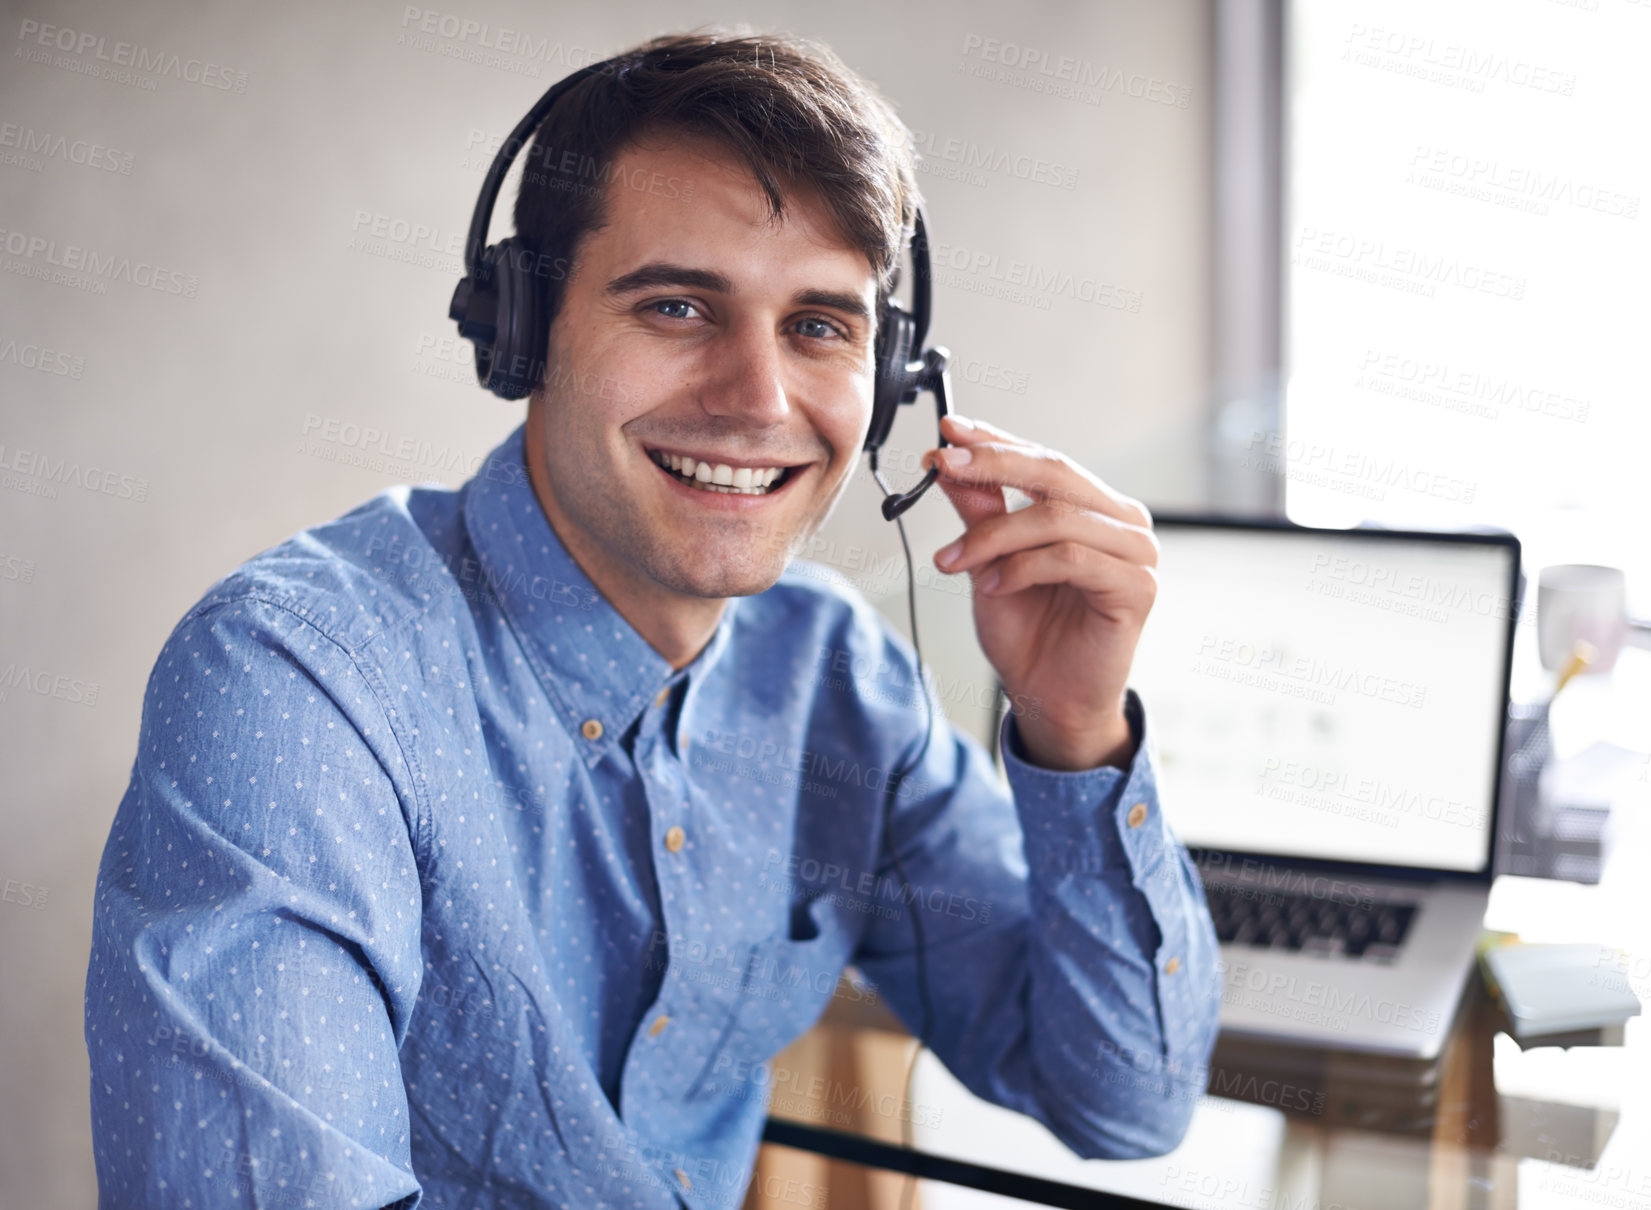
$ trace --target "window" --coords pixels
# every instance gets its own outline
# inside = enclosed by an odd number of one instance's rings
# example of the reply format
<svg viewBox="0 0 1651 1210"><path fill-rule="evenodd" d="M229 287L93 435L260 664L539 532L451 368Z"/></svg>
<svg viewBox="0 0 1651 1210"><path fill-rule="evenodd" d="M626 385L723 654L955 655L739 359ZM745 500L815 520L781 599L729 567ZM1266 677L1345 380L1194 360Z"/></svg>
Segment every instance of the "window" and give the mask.
<svg viewBox="0 0 1651 1210"><path fill-rule="evenodd" d="M1647 298L1651 221L1643 202L1651 181L1645 118L1651 111L1651 0L1520 0L1442 5L1414 0L1361 6L1290 0L1286 101L1284 401L1282 433L1256 434L1250 456L1284 479L1286 512L1301 524L1349 525L1367 521L1421 528L1507 527L1525 541L1527 568L1554 562L1595 561L1624 566L1642 595L1651 589L1651 390L1646 371L1651 315Z"/></svg>

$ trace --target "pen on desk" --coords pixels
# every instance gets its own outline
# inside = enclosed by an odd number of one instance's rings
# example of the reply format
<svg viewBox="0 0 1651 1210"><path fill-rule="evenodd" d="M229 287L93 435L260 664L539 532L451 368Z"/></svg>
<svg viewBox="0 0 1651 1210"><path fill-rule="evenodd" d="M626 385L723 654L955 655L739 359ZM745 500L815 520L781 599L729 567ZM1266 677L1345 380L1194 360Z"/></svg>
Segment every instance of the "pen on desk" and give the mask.
<svg viewBox="0 0 1651 1210"><path fill-rule="evenodd" d="M1597 657L1597 649L1587 641L1578 639L1573 646L1570 658L1560 673L1550 699L1550 704L1573 678L1592 662Z"/></svg>

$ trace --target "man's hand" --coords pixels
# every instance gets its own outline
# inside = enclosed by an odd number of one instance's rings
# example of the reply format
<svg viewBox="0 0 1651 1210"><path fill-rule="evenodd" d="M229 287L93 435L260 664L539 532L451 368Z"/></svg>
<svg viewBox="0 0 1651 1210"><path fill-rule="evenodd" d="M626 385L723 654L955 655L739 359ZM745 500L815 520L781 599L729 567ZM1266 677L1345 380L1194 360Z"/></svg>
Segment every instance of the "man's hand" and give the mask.
<svg viewBox="0 0 1651 1210"><path fill-rule="evenodd" d="M1158 546L1146 507L1118 493L1060 453L1016 437L991 424L948 415L944 435L954 447L927 451L922 462L926 469L940 456L940 484L965 524L964 536L935 555L935 565L944 572L972 574L977 638L1015 704L1027 700L1035 707L1018 714L1020 736L1034 764L1053 769L1082 770L1108 764L1126 767L1134 755L1134 741L1123 710L1126 683L1140 633L1156 595ZM1001 488L1011 486L1026 494L1033 503L1010 513Z"/></svg>

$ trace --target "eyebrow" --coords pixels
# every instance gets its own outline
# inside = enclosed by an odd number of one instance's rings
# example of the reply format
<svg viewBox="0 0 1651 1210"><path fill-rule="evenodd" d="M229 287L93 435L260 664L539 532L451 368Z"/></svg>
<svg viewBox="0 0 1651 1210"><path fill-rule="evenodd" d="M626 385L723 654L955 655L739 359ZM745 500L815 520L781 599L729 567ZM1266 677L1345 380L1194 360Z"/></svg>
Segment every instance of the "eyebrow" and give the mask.
<svg viewBox="0 0 1651 1210"><path fill-rule="evenodd" d="M619 296L643 290L664 287L688 288L723 294L734 293L733 282L725 275L712 270L700 269L663 262L651 262L608 282L604 291L611 296ZM793 296L793 304L834 309L859 319L870 319L869 309L860 297L852 293L818 289L803 289Z"/></svg>

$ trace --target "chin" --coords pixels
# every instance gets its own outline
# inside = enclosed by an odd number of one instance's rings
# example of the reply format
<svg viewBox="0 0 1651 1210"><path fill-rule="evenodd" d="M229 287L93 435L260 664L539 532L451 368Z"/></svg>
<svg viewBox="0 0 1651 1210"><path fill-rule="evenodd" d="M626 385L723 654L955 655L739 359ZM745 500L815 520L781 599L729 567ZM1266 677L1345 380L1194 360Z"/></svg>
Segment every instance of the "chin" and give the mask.
<svg viewBox="0 0 1651 1210"><path fill-rule="evenodd" d="M784 571L784 561L764 561L760 564L748 559L723 562L719 565L673 563L670 567L656 569L654 578L673 591L688 595L717 599L758 594L773 586Z"/></svg>

